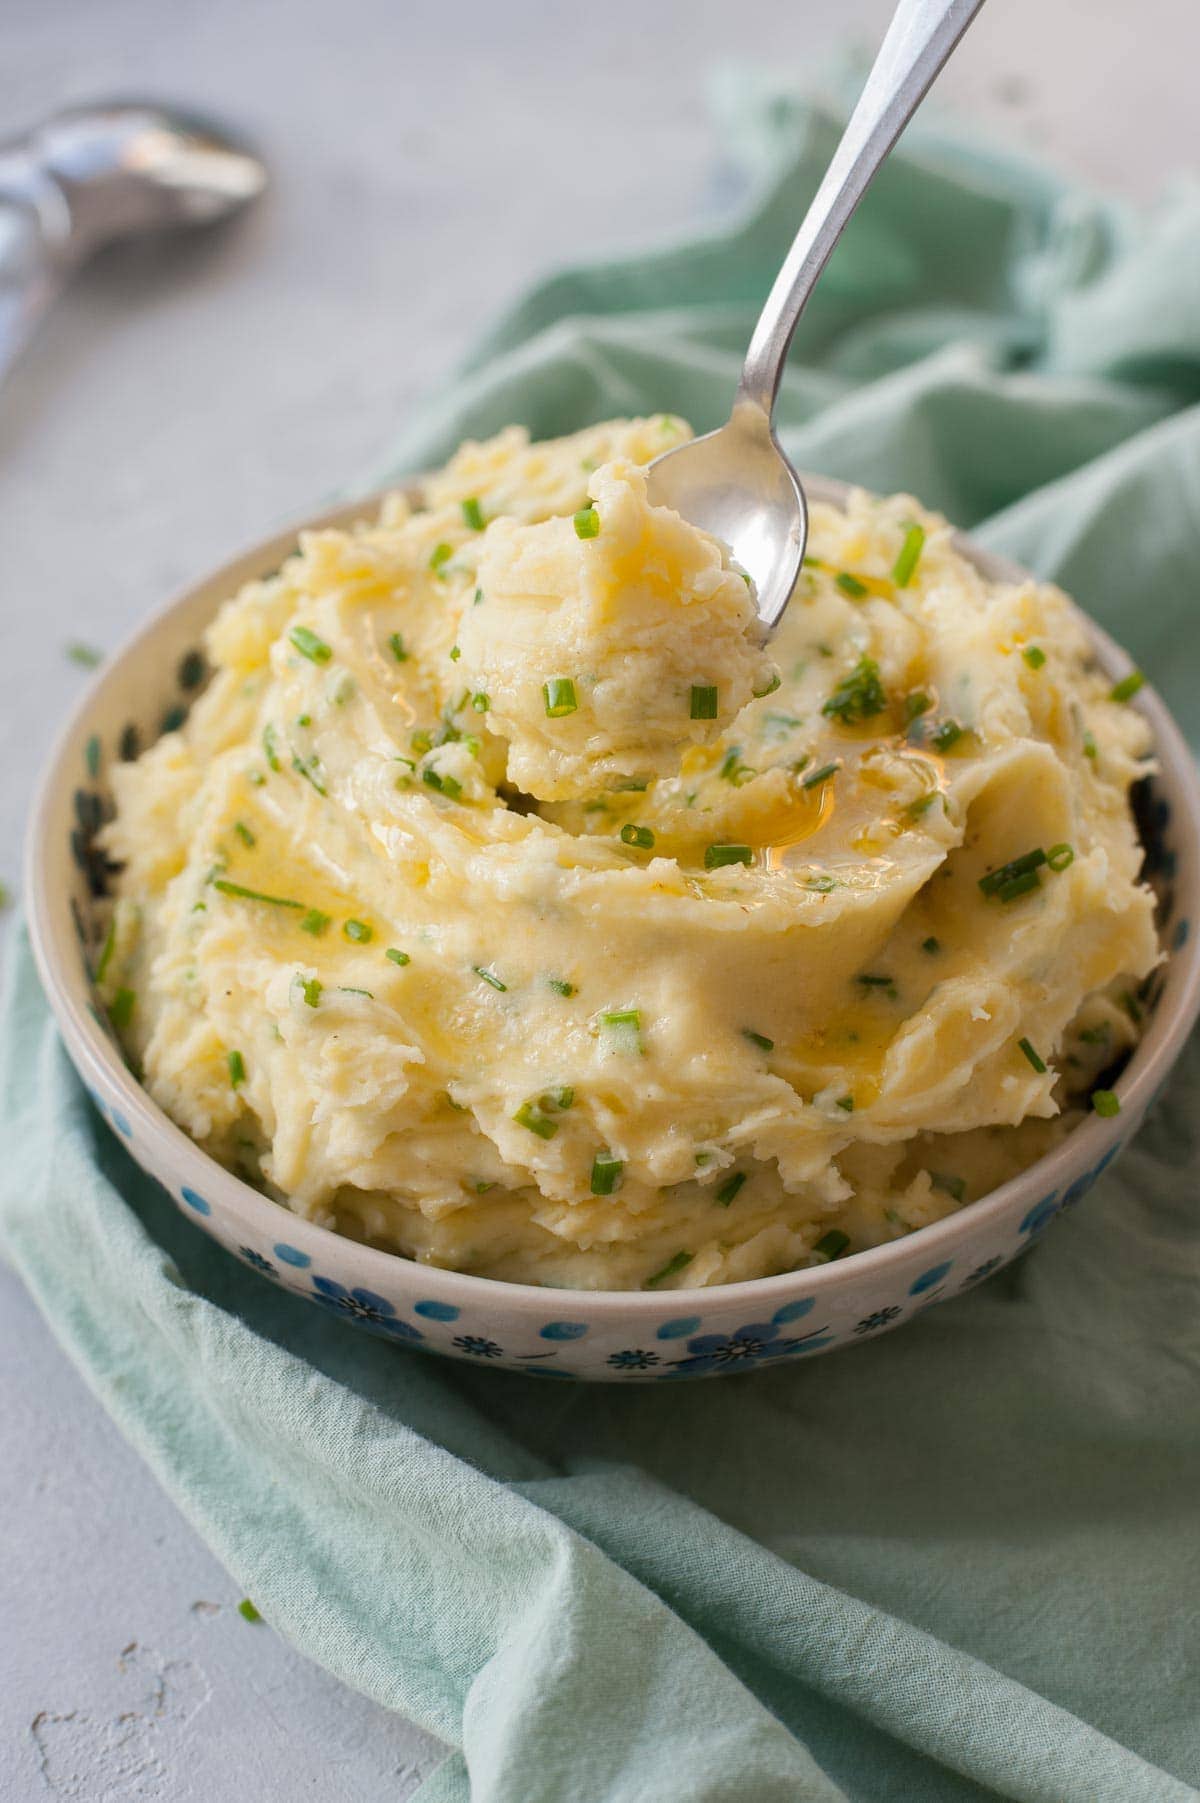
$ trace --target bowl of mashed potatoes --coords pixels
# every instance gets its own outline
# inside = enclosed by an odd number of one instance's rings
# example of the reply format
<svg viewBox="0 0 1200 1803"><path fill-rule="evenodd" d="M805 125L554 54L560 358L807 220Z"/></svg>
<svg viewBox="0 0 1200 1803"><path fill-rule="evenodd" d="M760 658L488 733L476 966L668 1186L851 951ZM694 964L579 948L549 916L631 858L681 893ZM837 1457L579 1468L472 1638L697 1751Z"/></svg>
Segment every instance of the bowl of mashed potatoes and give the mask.
<svg viewBox="0 0 1200 1803"><path fill-rule="evenodd" d="M258 547L170 605L100 674L59 744L34 822L27 888L36 953L70 1053L111 1127L201 1226L267 1277L383 1335L468 1359L563 1376L676 1379L830 1349L888 1328L999 1270L1081 1194L1133 1133L1200 1008L1195 919L1200 802L1187 746L1127 658L1059 591L973 547L917 502L810 479L811 533L803 574L779 633L762 644L749 580L717 541L647 499L644 466L688 431L666 415L534 444L517 428L462 448L443 470Z"/></svg>

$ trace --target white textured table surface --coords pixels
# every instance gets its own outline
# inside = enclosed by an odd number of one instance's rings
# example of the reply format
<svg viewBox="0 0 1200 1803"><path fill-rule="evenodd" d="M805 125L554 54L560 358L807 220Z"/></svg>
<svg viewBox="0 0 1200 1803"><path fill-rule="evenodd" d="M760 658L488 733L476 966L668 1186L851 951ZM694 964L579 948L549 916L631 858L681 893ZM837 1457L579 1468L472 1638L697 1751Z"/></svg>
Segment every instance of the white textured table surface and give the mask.
<svg viewBox="0 0 1200 1803"><path fill-rule="evenodd" d="M313 504L376 455L409 405L447 370L480 326L540 268L659 239L732 202L704 109L705 78L717 64L753 56L803 77L849 31L873 41L890 7L876 0L616 0L578 11L529 0L402 6L383 0L172 0L7 0L0 14L0 136L65 103L114 92L159 95L211 106L250 132L272 164L275 190L256 214L216 241L108 257L67 297L0 394L0 664L7 676L0 726L0 880L14 884L27 795L56 723L84 678L63 654L72 639L111 647L171 589ZM0 1268L0 1788L7 1803L54 1797L96 1803L402 1798L441 1757L435 1742L308 1664L266 1627L241 1620L236 1589L93 1402L12 1274ZM1200 32L1179 0L993 0L938 91L984 124L1094 180L1145 198L1194 151L1193 65Z"/></svg>

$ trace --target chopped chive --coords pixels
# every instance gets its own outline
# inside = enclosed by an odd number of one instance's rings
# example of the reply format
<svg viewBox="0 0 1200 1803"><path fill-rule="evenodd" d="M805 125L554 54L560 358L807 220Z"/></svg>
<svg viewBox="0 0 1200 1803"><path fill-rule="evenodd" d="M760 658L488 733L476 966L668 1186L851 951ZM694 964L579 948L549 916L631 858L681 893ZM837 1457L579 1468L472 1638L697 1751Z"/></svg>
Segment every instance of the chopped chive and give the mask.
<svg viewBox="0 0 1200 1803"><path fill-rule="evenodd" d="M237 898L249 900L274 906L303 911L306 904L296 900L277 896L262 892L234 883L222 878L213 878L213 887L223 894Z"/></svg>
<svg viewBox="0 0 1200 1803"><path fill-rule="evenodd" d="M1135 669L1114 685L1110 692L1110 698L1116 702L1125 702L1133 698L1143 686L1145 681L1144 674L1139 670Z"/></svg>
<svg viewBox="0 0 1200 1803"><path fill-rule="evenodd" d="M925 939L922 943L921 949L926 953L932 955L938 953L941 949L940 941L936 937L931 935Z"/></svg>
<svg viewBox="0 0 1200 1803"><path fill-rule="evenodd" d="M905 699L903 706L904 721L907 726L932 708L934 704L931 696L921 690L909 694Z"/></svg>
<svg viewBox="0 0 1200 1803"><path fill-rule="evenodd" d="M926 536L924 528L915 523L907 528L901 549L892 568L892 581L900 588L906 587L911 580L923 550Z"/></svg>
<svg viewBox="0 0 1200 1803"><path fill-rule="evenodd" d="M858 578L849 572L841 571L835 577L835 584L844 594L853 599L860 599L869 593L867 586Z"/></svg>
<svg viewBox="0 0 1200 1803"><path fill-rule="evenodd" d="M114 917L110 921L102 948L95 968L94 979L96 984L102 984L115 948L116 936L116 922ZM7 891L5 890L5 903L7 903Z"/></svg>
<svg viewBox="0 0 1200 1803"><path fill-rule="evenodd" d="M136 992L126 987L118 987L108 1011L111 1022L118 1031L124 1030L130 1023L136 1003Z"/></svg>
<svg viewBox="0 0 1200 1803"><path fill-rule="evenodd" d="M802 560L803 567L822 570L827 567L822 560L809 554L805 554Z"/></svg>
<svg viewBox="0 0 1200 1803"><path fill-rule="evenodd" d="M362 996L368 999L374 999L372 992L364 988L342 985L338 985L338 992L352 994Z"/></svg>
<svg viewBox="0 0 1200 1803"><path fill-rule="evenodd" d="M426 729L415 729L410 736L410 748L422 755L432 749L432 733Z"/></svg>
<svg viewBox="0 0 1200 1803"><path fill-rule="evenodd" d="M483 967L473 966L472 971L492 988L501 993L507 992L508 986L490 969Z"/></svg>
<svg viewBox="0 0 1200 1803"><path fill-rule="evenodd" d="M371 940L373 936L373 928L366 923L355 918L345 920L342 929L343 934L348 940L358 943L365 943Z"/></svg>
<svg viewBox="0 0 1200 1803"><path fill-rule="evenodd" d="M546 717L559 718L570 714L577 710L578 705L574 683L570 678L552 678L542 685Z"/></svg>
<svg viewBox="0 0 1200 1803"><path fill-rule="evenodd" d="M772 670L771 676L765 680L765 686L753 685L752 694L755 699L761 699L774 693L780 688L782 680L779 670Z"/></svg>
<svg viewBox="0 0 1200 1803"><path fill-rule="evenodd" d="M1024 1037L1018 1040L1018 1046L1021 1051L1037 1075L1045 1074L1047 1070L1046 1064L1028 1039Z"/></svg>
<svg viewBox="0 0 1200 1803"><path fill-rule="evenodd" d="M964 1200L966 1191L966 1183L964 1178L956 1175L937 1172L929 1172L930 1178L933 1187L949 1194L955 1200L960 1203Z"/></svg>
<svg viewBox="0 0 1200 1803"><path fill-rule="evenodd" d="M853 1095L848 1095L840 1098L836 1101L836 1106L845 1112L850 1113L854 1112L855 1104Z"/></svg>
<svg viewBox="0 0 1200 1803"><path fill-rule="evenodd" d="M748 865L752 864L753 852L747 844L710 844L705 850L704 865L707 870L713 870L733 865Z"/></svg>
<svg viewBox="0 0 1200 1803"><path fill-rule="evenodd" d="M429 568L436 573L441 574L446 564L453 555L453 548L448 542L442 541L435 546L429 558Z"/></svg>
<svg viewBox="0 0 1200 1803"><path fill-rule="evenodd" d="M624 1168L624 1161L607 1152L597 1154L593 1161L590 1178L591 1193L600 1196L611 1195L619 1188Z"/></svg>
<svg viewBox="0 0 1200 1803"><path fill-rule="evenodd" d="M955 720L946 720L938 724L930 736L933 746L940 752L947 752L963 737L964 728Z"/></svg>
<svg viewBox="0 0 1200 1803"><path fill-rule="evenodd" d="M600 529L600 523L598 511L595 507L587 507L576 512L573 519L574 529L577 537L582 540L592 539L598 536Z"/></svg>
<svg viewBox="0 0 1200 1803"><path fill-rule="evenodd" d="M690 718L697 720L707 720L716 719L718 714L718 688L713 685L698 685L692 684L690 692Z"/></svg>
<svg viewBox="0 0 1200 1803"><path fill-rule="evenodd" d="M472 605L477 606L483 603L484 599L483 591L481 587L476 587L474 593Z"/></svg>
<svg viewBox="0 0 1200 1803"><path fill-rule="evenodd" d="M243 844L249 848L253 847L257 842L254 834L244 822L239 820L234 822L234 830Z"/></svg>
<svg viewBox="0 0 1200 1803"><path fill-rule="evenodd" d="M603 1011L599 1016L599 1026L612 1051L627 1055L641 1055L644 1050L641 1032L641 1011L634 1009Z"/></svg>
<svg viewBox="0 0 1200 1803"><path fill-rule="evenodd" d="M317 664L327 664L333 656L332 648L313 631L305 626L295 626L289 632L288 637L294 648L311 661Z"/></svg>
<svg viewBox="0 0 1200 1803"><path fill-rule="evenodd" d="M566 979L548 978L548 987L558 995L569 998L576 994L576 986Z"/></svg>
<svg viewBox="0 0 1200 1803"><path fill-rule="evenodd" d="M298 973L296 979L296 985L300 988L305 1004L312 1008L317 1008L322 992L323 986L317 978L305 979Z"/></svg>
<svg viewBox="0 0 1200 1803"><path fill-rule="evenodd" d="M694 1254L681 1250L674 1255L662 1268L644 1281L643 1288L649 1288L654 1287L687 1267L692 1261Z"/></svg>
<svg viewBox="0 0 1200 1803"><path fill-rule="evenodd" d="M545 1113L537 1101L530 1100L522 1103L512 1116L513 1121L522 1126L540 1138L547 1141L555 1137L559 1129L559 1123Z"/></svg>
<svg viewBox="0 0 1200 1803"><path fill-rule="evenodd" d="M567 1111L572 1107L575 1099L575 1089L571 1086L560 1086L539 1096L538 1101L540 1106L547 1111Z"/></svg>
<svg viewBox="0 0 1200 1803"><path fill-rule="evenodd" d="M392 947L386 950L385 957L399 966L406 966L411 962L410 955L398 948Z"/></svg>
<svg viewBox="0 0 1200 1803"><path fill-rule="evenodd" d="M1037 871L1029 870L1003 883L997 892L1001 903L1010 903L1040 886Z"/></svg>
<svg viewBox="0 0 1200 1803"><path fill-rule="evenodd" d="M1135 1025L1140 1025L1143 1018L1141 1008L1132 994L1128 991L1123 991L1118 998L1121 1006L1128 1015Z"/></svg>
<svg viewBox="0 0 1200 1803"><path fill-rule="evenodd" d="M774 1048L774 1040L751 1029L742 1029L742 1036L750 1043L765 1052L771 1052Z"/></svg>
<svg viewBox="0 0 1200 1803"><path fill-rule="evenodd" d="M1037 869L1047 861L1045 852L1040 846L987 873L977 881L983 895L998 894L1001 888L1008 882L1029 873L1036 873Z"/></svg>
<svg viewBox="0 0 1200 1803"><path fill-rule="evenodd" d="M841 1230L830 1229L815 1244L813 1251L827 1262L832 1262L842 1255L850 1245L849 1236Z"/></svg>
<svg viewBox="0 0 1200 1803"><path fill-rule="evenodd" d="M251 1600L247 1597L242 1599L238 1605L238 1613L248 1622L255 1623L262 1620L261 1615Z"/></svg>
<svg viewBox="0 0 1200 1803"><path fill-rule="evenodd" d="M388 635L388 645L396 662L400 663L408 661L409 653L405 647L402 633L395 631Z"/></svg>
<svg viewBox="0 0 1200 1803"><path fill-rule="evenodd" d="M828 874L821 874L806 878L805 887L811 891L824 894L831 893L838 885L837 880Z"/></svg>
<svg viewBox="0 0 1200 1803"><path fill-rule="evenodd" d="M461 657L461 649L457 644L452 646L448 654L451 661L457 662Z"/></svg>
<svg viewBox="0 0 1200 1803"><path fill-rule="evenodd" d="M714 1199L717 1204L727 1208L734 1200L747 1179L747 1173L738 1171L731 1174L729 1178L716 1190Z"/></svg>
<svg viewBox="0 0 1200 1803"><path fill-rule="evenodd" d="M254 787L260 787L264 785L267 779L263 773L256 769L251 769L246 774L246 779L249 784Z"/></svg>
<svg viewBox="0 0 1200 1803"><path fill-rule="evenodd" d="M309 908L299 923L300 929L315 937L319 937L324 933L330 924L331 917L317 908Z"/></svg>
<svg viewBox="0 0 1200 1803"><path fill-rule="evenodd" d="M82 667L89 668L95 668L103 661L104 653L95 647L81 642L73 642L66 647L66 656L73 662Z"/></svg>
<svg viewBox="0 0 1200 1803"><path fill-rule="evenodd" d="M621 842L626 845L645 850L653 848L655 841L654 832L650 828L638 826L633 823L627 823L622 827L619 835Z"/></svg>
<svg viewBox="0 0 1200 1803"><path fill-rule="evenodd" d="M292 768L313 786L317 793L324 797L328 792L321 771L320 761L315 753L306 758L294 754L292 760Z"/></svg>
<svg viewBox="0 0 1200 1803"><path fill-rule="evenodd" d="M243 1055L240 1050L234 1049L228 1053L227 1061L229 1077L231 1087L235 1090L245 1081L246 1071Z"/></svg>
<svg viewBox="0 0 1200 1803"><path fill-rule="evenodd" d="M1120 1100L1114 1091L1105 1089L1096 1089L1091 1096L1091 1104L1094 1111L1102 1117L1110 1118L1120 1114Z"/></svg>
<svg viewBox="0 0 1200 1803"><path fill-rule="evenodd" d="M462 500L461 509L464 521L468 528L477 532L482 532L487 524L480 501L477 497L472 496Z"/></svg>
<svg viewBox="0 0 1200 1803"><path fill-rule="evenodd" d="M1036 670L1042 668L1046 662L1046 653L1037 645L1027 645L1022 651L1023 660L1032 669Z"/></svg>
<svg viewBox="0 0 1200 1803"><path fill-rule="evenodd" d="M1103 1045L1107 1044L1111 1038L1111 1024L1105 1021L1092 1028L1080 1032L1079 1037L1082 1042L1090 1044Z"/></svg>
<svg viewBox="0 0 1200 1803"><path fill-rule="evenodd" d="M274 727L269 723L263 728L262 743L265 757L269 767L272 771L279 772L282 768L277 748L277 737Z"/></svg>
<svg viewBox="0 0 1200 1803"><path fill-rule="evenodd" d="M877 974L860 974L857 978L858 982L866 987L889 988L894 987L895 979L889 975Z"/></svg>
<svg viewBox="0 0 1200 1803"><path fill-rule="evenodd" d="M816 771L805 777L801 785L804 790L809 790L822 784L836 775L841 767L839 763L835 761L822 766Z"/></svg>
<svg viewBox="0 0 1200 1803"><path fill-rule="evenodd" d="M458 800L462 793L462 784L450 774L438 771L428 766L422 773L422 780L425 785L444 795L451 800Z"/></svg>
<svg viewBox="0 0 1200 1803"><path fill-rule="evenodd" d="M1098 746L1093 734L1089 731L1084 731L1082 744L1084 756L1095 761L1098 757Z"/></svg>
<svg viewBox="0 0 1200 1803"><path fill-rule="evenodd" d="M849 674L840 681L823 705L822 712L826 717L835 718L844 725L864 721L884 711L887 706L887 697L879 678L879 667L875 660L864 654Z"/></svg>
<svg viewBox="0 0 1200 1803"><path fill-rule="evenodd" d="M480 691L471 696L471 705L474 711L481 713L487 712L490 707L490 699L486 692Z"/></svg>
<svg viewBox="0 0 1200 1803"><path fill-rule="evenodd" d="M743 786L757 775L757 771L741 762L741 749L739 745L730 748L722 762L719 772L720 778L729 782L736 787Z"/></svg>
<svg viewBox="0 0 1200 1803"><path fill-rule="evenodd" d="M940 798L941 792L937 790L931 790L910 803L904 811L907 818L915 822L923 817Z"/></svg>
<svg viewBox="0 0 1200 1803"><path fill-rule="evenodd" d="M1050 869L1056 873L1065 870L1074 861L1075 853L1073 847L1066 843L1061 843L1048 849L1046 853L1046 862Z"/></svg>

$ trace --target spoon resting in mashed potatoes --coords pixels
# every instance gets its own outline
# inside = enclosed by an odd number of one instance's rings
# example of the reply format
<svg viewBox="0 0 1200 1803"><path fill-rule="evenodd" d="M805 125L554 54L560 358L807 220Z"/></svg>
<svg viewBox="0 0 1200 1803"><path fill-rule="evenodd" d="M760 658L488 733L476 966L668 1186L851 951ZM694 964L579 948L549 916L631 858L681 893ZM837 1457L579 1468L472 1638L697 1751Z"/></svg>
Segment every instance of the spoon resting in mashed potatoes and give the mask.
<svg viewBox="0 0 1200 1803"><path fill-rule="evenodd" d="M762 650L748 584L719 543L646 500L643 465L687 434L681 421L609 422L558 442L531 444L518 429L461 449L446 468L350 531L308 531L279 572L231 597L208 630L211 681L184 725L115 773L116 814L103 839L121 868L102 985L149 1093L208 1151L296 1212L384 1249L492 1278L583 1288L693 1287L769 1275L894 1239L973 1201L1047 1151L1138 1031L1129 998L1160 958L1128 793L1147 768L1147 726L1100 674L1069 602L1051 586L987 583L956 549L949 526L905 496L813 507L807 564L778 635Z"/></svg>

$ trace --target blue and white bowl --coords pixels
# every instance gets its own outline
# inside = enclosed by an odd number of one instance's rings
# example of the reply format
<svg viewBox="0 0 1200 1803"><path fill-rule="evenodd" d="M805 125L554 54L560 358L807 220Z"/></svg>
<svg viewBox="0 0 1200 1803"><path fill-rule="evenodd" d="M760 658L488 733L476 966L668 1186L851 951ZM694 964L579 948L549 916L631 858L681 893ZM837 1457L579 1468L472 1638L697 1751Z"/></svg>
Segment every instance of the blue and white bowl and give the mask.
<svg viewBox="0 0 1200 1803"><path fill-rule="evenodd" d="M261 1275L346 1320L399 1343L488 1365L550 1376L605 1380L667 1380L741 1370L828 1351L901 1325L935 1303L975 1286L1023 1252L1063 1210L1073 1207L1134 1134L1178 1056L1200 1006L1200 781L1186 744L1160 700L1144 687L1135 702L1152 726L1159 771L1137 797L1149 877L1159 893L1161 941L1169 957L1149 987L1145 1036L1115 1084L1122 1108L1114 1118L1089 1117L1050 1154L988 1196L903 1239L821 1267L717 1287L663 1292L585 1292L515 1285L428 1267L351 1241L292 1214L216 1163L167 1118L132 1076L93 993L90 970L100 943L96 904L110 876L94 837L110 806L108 771L180 721L206 679L201 636L220 603L246 580L275 569L296 543L293 529L237 558L160 610L96 676L62 734L42 786L31 826L26 869L26 905L40 974L71 1058L104 1118L138 1164L164 1186L189 1218ZM1129 659L1097 626L1084 619L1100 664L1116 680L1129 672ZM963 539L959 547L990 580L1015 580L1024 573ZM847 492L842 484L812 477L805 482L811 497L839 504ZM305 524L343 524L374 511L369 499Z"/></svg>

